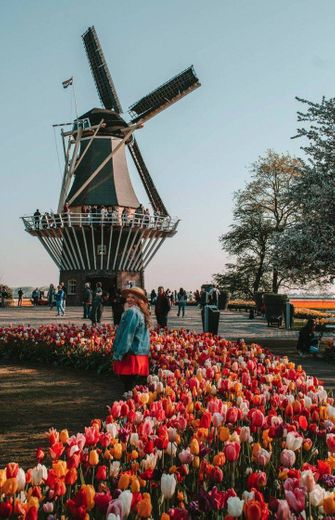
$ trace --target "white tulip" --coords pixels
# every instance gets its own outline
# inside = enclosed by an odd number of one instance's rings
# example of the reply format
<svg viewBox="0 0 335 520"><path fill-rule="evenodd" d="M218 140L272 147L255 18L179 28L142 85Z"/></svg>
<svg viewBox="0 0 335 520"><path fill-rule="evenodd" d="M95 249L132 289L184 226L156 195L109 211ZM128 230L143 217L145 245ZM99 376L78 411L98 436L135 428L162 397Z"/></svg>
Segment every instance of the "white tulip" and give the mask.
<svg viewBox="0 0 335 520"><path fill-rule="evenodd" d="M118 461L113 461L110 467L110 475L112 478L116 478L118 476L120 469L120 462Z"/></svg>
<svg viewBox="0 0 335 520"><path fill-rule="evenodd" d="M161 489L164 499L171 499L175 492L176 484L177 483L174 475L172 474L167 474L163 473L161 479Z"/></svg>
<svg viewBox="0 0 335 520"><path fill-rule="evenodd" d="M122 491L118 498L121 500L123 507L123 518L128 518L131 508L133 493L129 490L124 490L126 491Z"/></svg>
<svg viewBox="0 0 335 520"><path fill-rule="evenodd" d="M21 468L20 467L16 476L16 480L18 485L17 491L23 491L25 487L26 481L25 471Z"/></svg>
<svg viewBox="0 0 335 520"><path fill-rule="evenodd" d="M227 502L228 510L228 515L230 515L237 518L241 516L243 511L244 501L245 500L242 500L237 497L229 497Z"/></svg>
<svg viewBox="0 0 335 520"><path fill-rule="evenodd" d="M37 464L32 470L32 484L35 486L39 485L43 482L42 481L47 479L48 473L46 466L45 466L41 464Z"/></svg>
<svg viewBox="0 0 335 520"><path fill-rule="evenodd" d="M106 427L107 432L112 436L110 437L115 438L119 435L118 434L119 429L117 424L115 423L108 423L106 426Z"/></svg>
<svg viewBox="0 0 335 520"><path fill-rule="evenodd" d="M110 513L107 517L107 520L121 520L120 516L118 515L112 514L114 513Z"/></svg>
<svg viewBox="0 0 335 520"><path fill-rule="evenodd" d="M309 497L310 502L313 507L318 507L322 504L325 497L325 491L320 485L316 484L313 490L310 492Z"/></svg>
<svg viewBox="0 0 335 520"><path fill-rule="evenodd" d="M175 443L171 442L169 442L167 447L165 451L168 455L175 457L177 452L177 445Z"/></svg>
<svg viewBox="0 0 335 520"><path fill-rule="evenodd" d="M129 442L130 444L136 447L138 446L139 441L139 437L138 433L133 433L130 435Z"/></svg>
<svg viewBox="0 0 335 520"><path fill-rule="evenodd" d="M334 419L335 417L335 407L334 407L330 405L328 405L327 410L328 417L331 419Z"/></svg>
<svg viewBox="0 0 335 520"><path fill-rule="evenodd" d="M290 432L287 434L286 441L286 445L287 449L291 450L296 451L301 448L303 441L303 437L298 434L296 433L298 432Z"/></svg>

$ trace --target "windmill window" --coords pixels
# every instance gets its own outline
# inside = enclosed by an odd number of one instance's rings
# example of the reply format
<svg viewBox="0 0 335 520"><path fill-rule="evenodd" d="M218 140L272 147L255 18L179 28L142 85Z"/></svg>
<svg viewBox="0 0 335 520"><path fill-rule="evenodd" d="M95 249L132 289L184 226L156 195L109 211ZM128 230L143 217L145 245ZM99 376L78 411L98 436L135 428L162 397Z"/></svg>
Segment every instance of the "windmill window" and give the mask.
<svg viewBox="0 0 335 520"><path fill-rule="evenodd" d="M73 295L76 294L77 285L77 281L75 280L69 280L68 283L68 293L69 295Z"/></svg>

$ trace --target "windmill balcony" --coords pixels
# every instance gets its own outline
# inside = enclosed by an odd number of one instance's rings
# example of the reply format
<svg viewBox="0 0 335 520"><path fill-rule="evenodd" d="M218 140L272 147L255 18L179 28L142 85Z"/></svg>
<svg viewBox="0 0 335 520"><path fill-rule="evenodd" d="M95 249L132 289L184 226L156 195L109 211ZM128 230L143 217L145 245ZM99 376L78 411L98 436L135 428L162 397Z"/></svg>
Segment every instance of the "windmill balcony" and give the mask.
<svg viewBox="0 0 335 520"><path fill-rule="evenodd" d="M106 226L111 226L117 228L137 228L161 231L171 236L175 234L180 220L176 217L162 216L155 216L139 214L136 213L130 216L124 215L113 215L109 214L105 215L90 213L67 212L59 214L45 213L38 216L25 216L21 217L23 221L26 231L33 235L40 235L43 230L47 236L49 230L53 234L59 230L58 236L62 235L62 229L72 227L84 227L89 226L93 227Z"/></svg>
<svg viewBox="0 0 335 520"><path fill-rule="evenodd" d="M123 271L132 272L141 272L145 269L167 237L173 236L177 230L179 219L169 217L144 215L135 213L131 215L83 213L71 212L56 214L47 213L40 215L27 216L21 217L28 233L37 237L61 271L82 271L114 273Z"/></svg>

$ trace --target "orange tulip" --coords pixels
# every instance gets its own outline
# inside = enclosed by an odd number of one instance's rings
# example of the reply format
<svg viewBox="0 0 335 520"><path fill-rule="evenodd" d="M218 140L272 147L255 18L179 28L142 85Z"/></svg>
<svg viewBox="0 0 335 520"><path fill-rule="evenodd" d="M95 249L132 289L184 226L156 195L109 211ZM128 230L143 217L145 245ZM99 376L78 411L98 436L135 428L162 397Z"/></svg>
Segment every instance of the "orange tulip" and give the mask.
<svg viewBox="0 0 335 520"><path fill-rule="evenodd" d="M222 466L224 465L226 460L224 452L218 452L213 458L213 464L216 466Z"/></svg>
<svg viewBox="0 0 335 520"><path fill-rule="evenodd" d="M87 509L89 511L94 508L95 502L94 498L95 494L95 491L93 486L91 485L83 485L82 484L81 489L84 493L86 501Z"/></svg>
<svg viewBox="0 0 335 520"><path fill-rule="evenodd" d="M137 477L133 478L131 485L131 492L134 493L139 493L140 491L140 483L138 479L139 478L135 478Z"/></svg>
<svg viewBox="0 0 335 520"><path fill-rule="evenodd" d="M162 513L161 518L160 520L170 520L170 515L166 513Z"/></svg>
<svg viewBox="0 0 335 520"><path fill-rule="evenodd" d="M5 482L7 478L6 475L6 469L1 469L0 472L0 489L1 489Z"/></svg>
<svg viewBox="0 0 335 520"><path fill-rule="evenodd" d="M64 444L65 444L69 437L69 434L67 429L63 429L63 431L62 429L59 435L59 440Z"/></svg>
<svg viewBox="0 0 335 520"><path fill-rule="evenodd" d="M323 499L323 507L326 514L331 514L335 513L335 493L333 493Z"/></svg>
<svg viewBox="0 0 335 520"><path fill-rule="evenodd" d="M150 496L148 493L144 493L143 496L142 500L139 501L137 505L137 509L138 513L141 518L149 518L151 515L152 510L152 506Z"/></svg>
<svg viewBox="0 0 335 520"><path fill-rule="evenodd" d="M16 493L18 487L18 483L15 477L11 478L10 478L5 481L2 487L2 492L6 495L11 495Z"/></svg>
<svg viewBox="0 0 335 520"><path fill-rule="evenodd" d="M224 442L228 440L230 436L229 429L227 427L221 426L218 431L219 434L219 438L221 442Z"/></svg>
<svg viewBox="0 0 335 520"><path fill-rule="evenodd" d="M124 473L120 476L118 483L118 488L122 490L124 490L128 488L130 483L130 477L128 474Z"/></svg>
<svg viewBox="0 0 335 520"><path fill-rule="evenodd" d="M69 469L65 477L65 483L68 485L73 485L77 481L78 475L77 470L76 468L73 468Z"/></svg>

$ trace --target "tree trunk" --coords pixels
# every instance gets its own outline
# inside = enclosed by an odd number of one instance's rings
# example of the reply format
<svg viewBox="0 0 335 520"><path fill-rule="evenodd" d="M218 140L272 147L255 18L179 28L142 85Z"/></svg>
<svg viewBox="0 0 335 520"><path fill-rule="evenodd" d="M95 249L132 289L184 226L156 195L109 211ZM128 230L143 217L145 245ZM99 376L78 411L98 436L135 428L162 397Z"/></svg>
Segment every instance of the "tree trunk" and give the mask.
<svg viewBox="0 0 335 520"><path fill-rule="evenodd" d="M279 287L278 275L278 271L276 267L273 268L272 286L272 292L277 295Z"/></svg>

